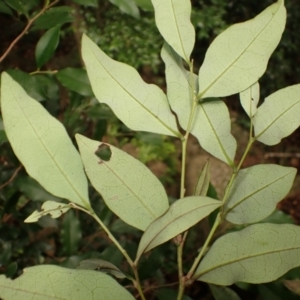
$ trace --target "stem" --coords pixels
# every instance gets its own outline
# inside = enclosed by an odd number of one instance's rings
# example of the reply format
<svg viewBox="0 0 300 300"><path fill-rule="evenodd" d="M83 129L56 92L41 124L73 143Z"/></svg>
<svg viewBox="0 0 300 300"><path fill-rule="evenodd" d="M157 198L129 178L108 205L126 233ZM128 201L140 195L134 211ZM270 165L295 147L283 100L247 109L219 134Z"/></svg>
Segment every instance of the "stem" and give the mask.
<svg viewBox="0 0 300 300"><path fill-rule="evenodd" d="M49 0L47 0L42 10L36 15L31 19L28 22L26 26L22 32L16 37L4 53L0 58L0 63L4 60L9 53L16 44L27 32L32 25L34 21L40 17L44 12L54 5L60 1L58 0L56 0L50 4L49 5Z"/></svg>
<svg viewBox="0 0 300 300"><path fill-rule="evenodd" d="M109 238L115 245L123 255L129 264L133 271L135 276L135 280L132 280L134 285L138 291L139 294L142 300L146 300L142 290L137 269L137 267L135 264L129 256L127 252L120 244L105 225L92 209L91 210L87 210L71 202L71 206L85 212L94 218L104 231L105 231Z"/></svg>
<svg viewBox="0 0 300 300"><path fill-rule="evenodd" d="M200 252L194 262L190 270L187 275L188 280L189 279L192 278L197 267L206 250L206 249L212 238L215 232L221 221L221 218L220 213L219 213L216 218L213 226ZM194 278L197 279L197 277Z"/></svg>

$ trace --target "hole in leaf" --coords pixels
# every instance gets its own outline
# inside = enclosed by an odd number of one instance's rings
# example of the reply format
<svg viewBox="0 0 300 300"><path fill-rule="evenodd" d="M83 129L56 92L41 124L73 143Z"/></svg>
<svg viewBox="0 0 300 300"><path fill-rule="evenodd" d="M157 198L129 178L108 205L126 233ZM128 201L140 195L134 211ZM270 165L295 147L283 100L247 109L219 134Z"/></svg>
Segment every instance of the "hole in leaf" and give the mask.
<svg viewBox="0 0 300 300"><path fill-rule="evenodd" d="M105 144L101 144L98 148L96 152L94 153L102 160L98 163L102 163L104 161L109 161L111 157L112 153L109 146Z"/></svg>

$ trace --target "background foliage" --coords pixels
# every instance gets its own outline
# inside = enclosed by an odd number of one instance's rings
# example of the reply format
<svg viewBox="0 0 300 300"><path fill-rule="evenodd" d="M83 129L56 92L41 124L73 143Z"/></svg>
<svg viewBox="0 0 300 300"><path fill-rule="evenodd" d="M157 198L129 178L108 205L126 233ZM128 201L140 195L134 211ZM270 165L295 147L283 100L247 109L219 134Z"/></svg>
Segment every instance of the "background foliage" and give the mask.
<svg viewBox="0 0 300 300"><path fill-rule="evenodd" d="M0 71L6 71L26 89L27 93L42 103L52 115L59 119L65 126L72 139L77 132L94 139L107 141L122 148L139 159L153 170L168 187L170 196L177 196L178 190L176 186L178 162L178 154L173 139L147 133L134 133L118 120L107 106L98 103L95 99L80 57L80 39L83 32L87 33L110 57L131 65L139 70L144 80L158 84L164 89L163 68L159 53L163 42L155 26L153 12L147 0L136 1L140 10L119 7L106 0L97 1L65 0L60 1L37 19L0 64ZM123 259L116 247L111 244L107 237L89 217L79 212L70 211L59 219L43 218L38 223L24 224L23 220L42 204L45 200L59 200L45 191L38 183L28 176L14 155L6 138L0 116L0 272L12 278L21 274L23 268L34 265L48 263L73 268L84 258L97 258L106 259L117 265L121 265ZM193 0L192 21L197 31L197 40L193 55L196 66L200 66L207 48L215 36L231 24L251 18L273 2L272 0L263 0L258 2L215 0ZM299 61L300 37L298 33L300 9L300 1L290 0L286 4L288 13L287 26L280 44L271 59L266 73L261 81L262 97L284 87L298 82L300 77ZM0 56L4 53L14 39L22 32L29 20L42 10L45 1L36 0L24 1L0 0ZM140 276L151 287L168 284L177 281L177 269L176 262L167 259L176 256L175 246L163 244L142 261ZM101 218L109 227L132 257L136 251L139 232L114 217L91 187L90 195L93 207ZM255 286L245 285L235 287L243 297L253 297L259 293L264 300L271 296L281 300L288 290L279 282ZM197 283L189 293L191 298L210 294L207 285ZM173 299L169 286L154 291L156 299ZM193 231L187 240L187 249L198 249L201 245ZM273 217L279 222L293 222L290 218L277 211ZM285 278L290 279L300 276L299 269L288 273ZM231 108L237 110L232 97L226 100ZM289 299L296 299L296 295L289 293ZM155 283L148 279L155 278Z"/></svg>

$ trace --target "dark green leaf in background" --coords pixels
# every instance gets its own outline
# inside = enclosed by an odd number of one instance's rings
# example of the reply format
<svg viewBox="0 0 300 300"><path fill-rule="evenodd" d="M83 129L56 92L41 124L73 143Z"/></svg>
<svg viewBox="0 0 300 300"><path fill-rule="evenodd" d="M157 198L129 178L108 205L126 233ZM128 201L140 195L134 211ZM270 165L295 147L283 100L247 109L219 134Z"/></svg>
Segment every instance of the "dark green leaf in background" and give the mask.
<svg viewBox="0 0 300 300"><path fill-rule="evenodd" d="M94 7L98 7L98 1L96 0L73 0L73 2L74 2L81 5L86 6Z"/></svg>
<svg viewBox="0 0 300 300"><path fill-rule="evenodd" d="M137 5L134 0L109 0L112 4L116 5L121 11L132 16L136 18L139 18L140 16L139 10L137 6Z"/></svg>
<svg viewBox="0 0 300 300"><path fill-rule="evenodd" d="M78 246L82 236L80 223L78 219L75 215L73 210L69 210L65 215L62 224L61 237L61 241L63 246L64 252L66 255L70 256L73 254L77 253L78 249Z"/></svg>
<svg viewBox="0 0 300 300"><path fill-rule="evenodd" d="M48 10L41 16L36 20L32 28L33 30L40 29L49 29L55 26L57 26L61 25L65 23L71 22L74 20L73 11L71 7L63 6L59 6L61 7L55 7Z"/></svg>
<svg viewBox="0 0 300 300"><path fill-rule="evenodd" d="M9 6L7 6L4 2L0 2L0 13L4 13L10 15L12 15L13 14L11 8L10 10Z"/></svg>
<svg viewBox="0 0 300 300"><path fill-rule="evenodd" d="M63 86L70 90L74 91L84 96L93 96L93 94L89 80L87 74L85 70L80 68L65 68L56 73L57 78Z"/></svg>
<svg viewBox="0 0 300 300"><path fill-rule="evenodd" d="M50 29L41 37L36 46L35 52L35 56L37 67L40 68L50 59L52 58L57 47L59 42L60 29L59 25Z"/></svg>

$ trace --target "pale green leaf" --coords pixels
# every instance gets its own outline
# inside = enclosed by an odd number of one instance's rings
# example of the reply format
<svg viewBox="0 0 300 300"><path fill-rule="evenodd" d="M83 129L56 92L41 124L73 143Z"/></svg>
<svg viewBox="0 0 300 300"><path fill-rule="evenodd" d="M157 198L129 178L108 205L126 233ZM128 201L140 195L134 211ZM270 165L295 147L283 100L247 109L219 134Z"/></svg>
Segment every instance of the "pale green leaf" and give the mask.
<svg viewBox="0 0 300 300"><path fill-rule="evenodd" d="M281 139L289 135L300 126L300 83L277 91L266 98L264 102L258 109L253 121L256 139L261 142L267 145L274 145L279 143Z"/></svg>
<svg viewBox="0 0 300 300"><path fill-rule="evenodd" d="M283 31L285 26L286 16L286 12L283 0L279 0L267 8L261 13L251 20L233 25L228 28L215 39L207 50L203 64L200 69L199 74L199 87L200 85L199 97L203 98L212 97L222 97L241 92L256 82L265 72L269 58L279 43Z"/></svg>
<svg viewBox="0 0 300 300"><path fill-rule="evenodd" d="M205 150L219 159L231 165L235 156L236 146L236 142L230 131L231 125L229 113L225 104L221 101L215 101L209 102L207 101L199 104L196 108L191 128L191 132L198 140L201 145ZM161 51L161 55L166 67L167 94L170 105L173 111L177 114L179 122L183 129L187 129L192 107L191 86L195 93L198 91L197 76L193 74L193 80L190 79L190 74L184 69L182 60L172 49L169 45L165 43Z"/></svg>
<svg viewBox="0 0 300 300"><path fill-rule="evenodd" d="M216 209L221 206L221 202L208 197L196 196L191 196L178 200L172 204L167 212L162 216L151 223L144 233L141 239L137 253L136 261L138 261L141 255L146 252L169 240L193 226Z"/></svg>
<svg viewBox="0 0 300 300"><path fill-rule="evenodd" d="M210 161L208 158L205 163L202 169L197 182L194 193L195 196L206 196L209 187L210 181Z"/></svg>
<svg viewBox="0 0 300 300"><path fill-rule="evenodd" d="M196 136L202 148L217 158L232 166L235 155L237 144L235 139L231 133L231 122L227 106L226 106L222 100L203 102L198 106L195 117L195 122L192 128L191 133Z"/></svg>
<svg viewBox="0 0 300 300"><path fill-rule="evenodd" d="M230 285L236 282L261 283L268 282L275 280L284 274L289 270L300 265L300 227L295 225L286 224L282 225L263 223L265 224L259 224L251 225L237 232L227 234L220 238L214 243L205 256L198 267L194 277L201 281L221 285Z"/></svg>
<svg viewBox="0 0 300 300"><path fill-rule="evenodd" d="M81 228L80 223L76 215L75 215L73 210L70 210L64 215L62 225L61 227L60 238L64 253L66 255L69 257L76 254L78 251L79 244L82 238Z"/></svg>
<svg viewBox="0 0 300 300"><path fill-rule="evenodd" d="M227 287L214 285L210 284L209 286L213 296L215 300L241 300L241 299L236 293L236 292L231 289Z"/></svg>
<svg viewBox="0 0 300 300"><path fill-rule="evenodd" d="M225 212L227 220L235 224L244 224L257 222L265 218L274 211L278 202L284 198L291 189L297 170L297 169L291 167L287 167L271 164L263 164L240 170L234 181L228 196L228 200L225 205Z"/></svg>
<svg viewBox="0 0 300 300"><path fill-rule="evenodd" d="M145 131L175 136L180 136L177 127L174 116L171 111L165 95L161 89L155 85L151 84L146 84L135 69L123 63L117 62L110 58L93 42L85 35L83 35L82 44L82 54L93 91L99 102L108 104L120 120L128 127L134 130Z"/></svg>
<svg viewBox="0 0 300 300"><path fill-rule="evenodd" d="M120 285L110 276L100 272L96 272L89 270L75 270L63 268L52 265L44 265L40 266L36 266L25 269L23 274L15 280L7 279L4 274L0 276L0 297L4 300L28 299L49 300L80 300L84 299L95 300L103 299L108 300L134 300L134 297L124 288Z"/></svg>
<svg viewBox="0 0 300 300"><path fill-rule="evenodd" d="M118 268L113 264L107 261L100 259L89 259L81 261L77 267L77 269L93 270L98 271L105 273L111 274L117 278L125 278L126 276L121 272L119 268Z"/></svg>
<svg viewBox="0 0 300 300"><path fill-rule="evenodd" d="M83 170L83 166L80 157L62 124L48 113L41 104L27 95L23 88L4 72L2 75L1 96L1 108L3 117L3 121L6 133L14 152L26 169L27 173L36 180L49 192L58 197L67 199L73 202L90 209L88 194L87 180Z"/></svg>
<svg viewBox="0 0 300 300"><path fill-rule="evenodd" d="M190 20L191 12L191 4L190 0L168 0L164 1L158 0L152 0L155 12L155 18L156 24L161 34L168 44L188 63L190 62L190 56L194 46L195 40L195 30Z"/></svg>
<svg viewBox="0 0 300 300"><path fill-rule="evenodd" d="M136 18L139 18L140 16L139 10L135 1L133 0L109 0L112 4L116 5L121 11L130 15Z"/></svg>
<svg viewBox="0 0 300 300"><path fill-rule="evenodd" d="M240 94L240 101L242 106L249 117L253 117L255 114L257 110L257 106L259 101L260 95L260 90L259 83L257 82L244 91L243 90Z"/></svg>
<svg viewBox="0 0 300 300"><path fill-rule="evenodd" d="M26 223L37 222L41 217L46 215L49 214L53 218L57 218L59 217L70 209L70 208L69 204L65 204L54 201L47 201L45 202L44 202L41 208L41 211L35 211L27 218L26 218L24 222Z"/></svg>
<svg viewBox="0 0 300 300"><path fill-rule="evenodd" d="M132 226L142 230L146 229L150 223L166 212L168 208L168 199L164 188L160 182L145 165L123 151L111 145L89 139L76 133L76 138L87 175L95 188L102 196L108 207L125 222ZM101 145L106 145L111 150L111 156L109 160L101 160L95 153Z"/></svg>

